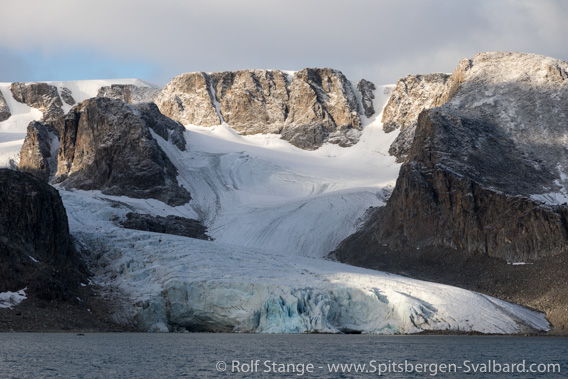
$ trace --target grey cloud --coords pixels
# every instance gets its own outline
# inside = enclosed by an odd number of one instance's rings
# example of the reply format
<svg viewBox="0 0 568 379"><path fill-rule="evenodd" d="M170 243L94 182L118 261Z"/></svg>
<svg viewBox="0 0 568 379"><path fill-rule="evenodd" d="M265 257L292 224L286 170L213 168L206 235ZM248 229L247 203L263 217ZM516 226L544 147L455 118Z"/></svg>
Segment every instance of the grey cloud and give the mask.
<svg viewBox="0 0 568 379"><path fill-rule="evenodd" d="M152 62L160 67L161 75L150 79L163 83L181 72L194 71L212 71L245 68L266 68L299 69L310 66L326 66L341 69L351 78L367 77L390 84L403 74L452 71L460 59L483 51L498 50L526 51L549 55L566 60L568 53L562 40L564 20L568 19L568 5L561 0L480 0L476 1L422 0L385 1L377 0L273 0L269 1L251 0L186 1L178 0L150 1L128 1L100 0L96 2L79 2L71 0L58 0L47 2L39 0L3 5L4 22L0 25L0 34L11 37L0 40L0 46L13 48L32 47L56 51L73 48L94 49L122 59L139 59ZM26 28L21 28L22 14L26 14ZM32 5L36 11L31 14L27 11Z"/></svg>

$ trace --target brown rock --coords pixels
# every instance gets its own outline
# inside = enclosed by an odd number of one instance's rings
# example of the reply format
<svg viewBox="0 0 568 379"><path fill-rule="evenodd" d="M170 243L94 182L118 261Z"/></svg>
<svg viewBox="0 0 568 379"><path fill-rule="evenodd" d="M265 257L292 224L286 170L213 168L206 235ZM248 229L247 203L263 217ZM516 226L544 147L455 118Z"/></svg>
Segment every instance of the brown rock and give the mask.
<svg viewBox="0 0 568 379"><path fill-rule="evenodd" d="M221 125L221 120L214 105L214 95L212 94L210 77L206 73L197 72L183 74L176 77L164 88L156 100L156 103L162 114L184 124L192 124L206 126Z"/></svg>
<svg viewBox="0 0 568 379"><path fill-rule="evenodd" d="M186 150L186 141L184 135L185 127L178 122L162 115L155 103L140 103L135 107L141 111L141 116L147 126L166 141L172 140L171 141L179 150L184 151Z"/></svg>
<svg viewBox="0 0 568 379"><path fill-rule="evenodd" d="M350 84L340 71L325 68L323 69L305 69L294 74L294 78L290 86L289 112L285 127L282 132L282 138L301 148L308 149L316 149L326 141L346 147L354 144L358 140L361 124L359 117L359 110L356 97Z"/></svg>
<svg viewBox="0 0 568 379"><path fill-rule="evenodd" d="M234 72L219 72L211 74L211 78L223 120L229 124L241 134L272 133L279 133L283 126L286 119L287 111L288 91L285 73L279 71L257 70L243 70Z"/></svg>
<svg viewBox="0 0 568 379"><path fill-rule="evenodd" d="M69 89L65 87L61 88L61 97L66 104L72 106L76 104L76 102L74 98L72 96L72 91Z"/></svg>
<svg viewBox="0 0 568 379"><path fill-rule="evenodd" d="M342 146L349 146L357 142L361 128L359 104L350 82L339 71L328 69L305 69L296 73L290 84L286 74L280 71L258 70L244 70L233 72L220 72L211 74L197 73L184 74L175 78L163 90L156 102L162 113L182 123L208 126L219 125L222 121L226 122L242 134L269 133L280 133L282 138L301 148L308 149L316 149L326 142L336 143Z"/></svg>

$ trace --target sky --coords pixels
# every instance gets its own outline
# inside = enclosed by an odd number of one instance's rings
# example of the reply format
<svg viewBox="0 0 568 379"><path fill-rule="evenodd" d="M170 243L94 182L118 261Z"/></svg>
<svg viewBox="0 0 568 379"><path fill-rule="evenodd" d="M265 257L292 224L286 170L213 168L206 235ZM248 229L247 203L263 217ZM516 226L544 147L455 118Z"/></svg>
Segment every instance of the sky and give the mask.
<svg viewBox="0 0 568 379"><path fill-rule="evenodd" d="M404 75L452 71L462 58L470 58L484 51L510 51L535 53L568 60L565 23L568 18L568 0L257 0L24 0L0 0L0 82L130 78L138 78L164 85L175 76L185 72L200 71L208 72L256 68L298 70L307 67L329 67L341 70L350 80L369 79L378 84L391 84Z"/></svg>

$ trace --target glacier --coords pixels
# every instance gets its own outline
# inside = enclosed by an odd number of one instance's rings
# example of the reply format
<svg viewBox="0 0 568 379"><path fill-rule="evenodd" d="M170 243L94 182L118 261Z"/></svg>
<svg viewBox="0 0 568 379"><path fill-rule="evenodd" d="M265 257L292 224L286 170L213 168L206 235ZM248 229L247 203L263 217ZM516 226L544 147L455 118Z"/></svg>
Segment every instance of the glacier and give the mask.
<svg viewBox="0 0 568 379"><path fill-rule="evenodd" d="M348 148L327 144L314 151L301 150L273 135L242 136L226 124L208 128L186 124L187 152L154 134L155 138L179 171L178 181L191 192L193 198L188 204L173 207L157 200L105 195L97 191L66 190L58 188L68 213L70 229L94 274L92 281L118 304L114 317L117 322L135 324L140 330L160 332L181 331L280 333L357 333L402 334L433 330L508 334L546 330L550 327L543 314L481 294L458 288L346 265L327 260L325 256L364 221L368 208L383 205L394 187L400 166L387 152L398 132L384 134L379 114L368 119L362 115L364 128L358 143ZM197 219L207 226L211 241L120 228L118 223L129 211L163 216L174 215ZM0 166L14 157L14 148L25 135L25 126L0 123L0 151ZM377 86L374 109L383 109L393 86ZM22 119L38 117L22 108ZM74 96L76 87L66 82Z"/></svg>

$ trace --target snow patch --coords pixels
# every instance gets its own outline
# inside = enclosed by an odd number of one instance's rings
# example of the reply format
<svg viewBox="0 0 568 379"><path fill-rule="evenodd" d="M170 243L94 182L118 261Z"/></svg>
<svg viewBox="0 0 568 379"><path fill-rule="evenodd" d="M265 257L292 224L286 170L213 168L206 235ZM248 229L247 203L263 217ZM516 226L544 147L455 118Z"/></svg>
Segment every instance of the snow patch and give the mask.
<svg viewBox="0 0 568 379"><path fill-rule="evenodd" d="M9 309L17 305L27 298L25 291L27 287L23 289L15 292L6 291L8 292L0 292L0 308L5 308Z"/></svg>

